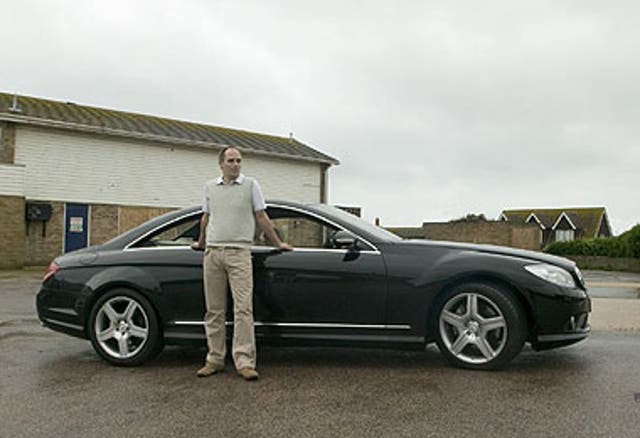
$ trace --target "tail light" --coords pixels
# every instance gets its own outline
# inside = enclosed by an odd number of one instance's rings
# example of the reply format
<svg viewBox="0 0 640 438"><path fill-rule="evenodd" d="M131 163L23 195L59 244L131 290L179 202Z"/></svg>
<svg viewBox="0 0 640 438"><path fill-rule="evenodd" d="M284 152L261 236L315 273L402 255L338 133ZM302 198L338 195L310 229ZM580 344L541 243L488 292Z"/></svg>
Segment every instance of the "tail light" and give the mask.
<svg viewBox="0 0 640 438"><path fill-rule="evenodd" d="M57 273L60 269L60 268L55 262L51 262L46 271L43 278L43 283L45 282Z"/></svg>

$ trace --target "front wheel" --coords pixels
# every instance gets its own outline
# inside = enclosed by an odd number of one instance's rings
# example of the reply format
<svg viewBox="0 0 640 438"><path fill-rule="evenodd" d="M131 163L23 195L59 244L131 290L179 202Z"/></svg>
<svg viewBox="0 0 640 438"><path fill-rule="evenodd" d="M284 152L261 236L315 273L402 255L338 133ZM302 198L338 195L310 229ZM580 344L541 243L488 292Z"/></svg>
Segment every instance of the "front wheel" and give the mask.
<svg viewBox="0 0 640 438"><path fill-rule="evenodd" d="M513 359L522 349L526 336L526 320L520 305L514 297L496 286L480 283L468 283L456 287L445 294L437 312L436 340L439 348L449 362L457 366L474 369L494 369L503 366Z"/></svg>
<svg viewBox="0 0 640 438"><path fill-rule="evenodd" d="M108 292L98 299L91 311L88 324L89 334L93 348L104 359L114 365L127 366L133 366L141 364L157 355L163 347L163 342L160 332L158 319L154 310L146 298L136 291L125 289L115 289Z"/></svg>

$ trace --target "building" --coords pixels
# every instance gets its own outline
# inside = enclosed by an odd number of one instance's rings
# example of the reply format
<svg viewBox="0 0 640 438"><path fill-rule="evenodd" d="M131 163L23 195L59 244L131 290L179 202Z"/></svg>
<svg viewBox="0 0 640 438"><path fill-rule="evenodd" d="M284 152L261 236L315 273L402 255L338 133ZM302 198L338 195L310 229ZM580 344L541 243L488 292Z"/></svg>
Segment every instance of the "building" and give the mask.
<svg viewBox="0 0 640 438"><path fill-rule="evenodd" d="M530 250L540 250L540 229L532 224L516 223L507 223L498 221L478 220L455 220L447 222L425 222L419 227L387 227L388 230L404 238L411 239L423 239L443 241L466 242L477 244L490 244Z"/></svg>
<svg viewBox="0 0 640 438"><path fill-rule="evenodd" d="M60 253L103 242L150 218L168 210L201 203L203 183L218 174L217 154L224 146L234 146L243 152L243 170L258 179L267 197L309 202L326 202L328 189L328 169L339 162L291 137L281 137L169 119L24 96L0 93L0 267L18 267L26 265L44 265Z"/></svg>
<svg viewBox="0 0 640 438"><path fill-rule="evenodd" d="M588 208L568 208L546 209L523 209L505 210L499 215L499 220L514 223L526 223L537 224L541 230L541 246L543 247L555 241L568 241L585 238L609 237L613 235L609 222L605 207L592 207Z"/></svg>

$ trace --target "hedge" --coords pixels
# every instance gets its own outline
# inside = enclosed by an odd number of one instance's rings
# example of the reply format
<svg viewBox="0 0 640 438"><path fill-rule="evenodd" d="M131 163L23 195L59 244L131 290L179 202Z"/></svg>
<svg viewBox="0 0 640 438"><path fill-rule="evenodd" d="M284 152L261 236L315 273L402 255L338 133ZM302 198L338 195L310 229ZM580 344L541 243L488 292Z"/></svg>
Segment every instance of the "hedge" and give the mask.
<svg viewBox="0 0 640 438"><path fill-rule="evenodd" d="M640 223L618 237L581 239L567 242L554 242L547 246L544 251L552 254L564 256L576 255L577 256L592 256L623 257L640 258Z"/></svg>
<svg viewBox="0 0 640 438"><path fill-rule="evenodd" d="M628 248L629 253L630 257L640 258L640 223L632 228L621 235L619 239L625 242Z"/></svg>

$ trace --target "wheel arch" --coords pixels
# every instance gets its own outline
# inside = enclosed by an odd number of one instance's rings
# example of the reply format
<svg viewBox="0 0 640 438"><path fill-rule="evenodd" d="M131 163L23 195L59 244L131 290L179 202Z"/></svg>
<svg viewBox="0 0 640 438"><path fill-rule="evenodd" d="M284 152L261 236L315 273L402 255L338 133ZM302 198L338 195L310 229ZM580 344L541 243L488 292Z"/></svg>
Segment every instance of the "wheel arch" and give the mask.
<svg viewBox="0 0 640 438"><path fill-rule="evenodd" d="M162 295L159 283L151 276L143 270L139 268L125 267L115 267L103 271L89 280L86 287L87 292L84 295L84 299L82 304L85 333L88 335L89 320L92 309L98 300L107 293L115 289L127 289L137 292L145 298L155 313L158 320L161 333L163 330L164 317L153 297Z"/></svg>
<svg viewBox="0 0 640 438"><path fill-rule="evenodd" d="M515 298L523 311L526 318L526 324L527 330L526 339L529 339L534 328L534 321L533 308L530 298L527 294L506 278L498 274L486 272L475 272L463 274L448 281L441 286L431 302L427 313L425 341L428 343L434 341L437 328L437 313L441 305L446 294L453 289L461 285L469 283L480 283L493 286L508 293Z"/></svg>

